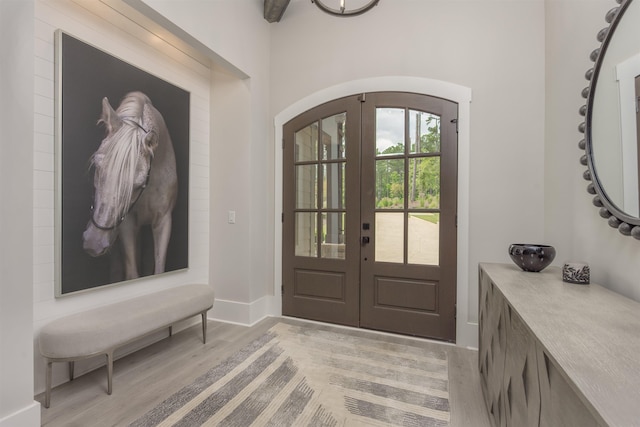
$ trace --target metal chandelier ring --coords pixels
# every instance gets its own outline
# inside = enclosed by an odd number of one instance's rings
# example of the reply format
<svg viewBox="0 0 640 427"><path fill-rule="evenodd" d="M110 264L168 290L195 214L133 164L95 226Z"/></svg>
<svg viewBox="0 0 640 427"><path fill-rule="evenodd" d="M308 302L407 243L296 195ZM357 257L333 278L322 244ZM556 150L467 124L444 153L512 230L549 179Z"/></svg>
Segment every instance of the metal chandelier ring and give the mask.
<svg viewBox="0 0 640 427"><path fill-rule="evenodd" d="M379 0L371 0L365 5L359 8L348 10L346 8L342 7L338 9L335 9L325 5L321 0L311 0L317 7L326 13L335 16L341 17L345 17L356 16L364 13L371 9L379 3Z"/></svg>

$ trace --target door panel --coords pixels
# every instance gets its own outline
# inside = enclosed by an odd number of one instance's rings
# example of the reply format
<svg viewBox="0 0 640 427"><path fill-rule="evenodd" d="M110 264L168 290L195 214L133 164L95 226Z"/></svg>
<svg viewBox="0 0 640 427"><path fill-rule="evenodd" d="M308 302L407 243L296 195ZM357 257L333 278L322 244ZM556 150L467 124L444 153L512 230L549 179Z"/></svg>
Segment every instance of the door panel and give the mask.
<svg viewBox="0 0 640 427"><path fill-rule="evenodd" d="M298 296L343 301L345 293L345 274L338 272L315 271L296 269L294 282L295 286L294 294Z"/></svg>
<svg viewBox="0 0 640 427"><path fill-rule="evenodd" d="M435 312L437 309L437 283L433 282L381 277L375 277L375 283L376 305L394 308L419 310L429 312Z"/></svg>
<svg viewBox="0 0 640 427"><path fill-rule="evenodd" d="M362 327L453 341L455 337L456 238L457 139L456 130L457 104L440 99L407 93L368 93L363 108L361 210L362 222L374 224L368 232L363 231L370 241L361 248L361 292L360 323Z"/></svg>
<svg viewBox="0 0 640 427"><path fill-rule="evenodd" d="M283 187L283 314L292 316L447 340L455 340L456 242L457 137L456 130L457 104L445 100L409 93L372 93L357 97L347 97L324 104L298 116L284 126Z"/></svg>
<svg viewBox="0 0 640 427"><path fill-rule="evenodd" d="M283 314L347 325L358 326L359 318L359 236L360 211L359 202L360 104L356 96L333 101L310 110L287 123L284 128L283 185Z"/></svg>

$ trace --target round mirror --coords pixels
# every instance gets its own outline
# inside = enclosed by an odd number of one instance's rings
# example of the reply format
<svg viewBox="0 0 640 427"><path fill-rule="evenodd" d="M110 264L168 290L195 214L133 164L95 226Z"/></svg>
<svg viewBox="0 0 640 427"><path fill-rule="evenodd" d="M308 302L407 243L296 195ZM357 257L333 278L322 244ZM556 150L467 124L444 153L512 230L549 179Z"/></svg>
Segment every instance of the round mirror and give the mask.
<svg viewBox="0 0 640 427"><path fill-rule="evenodd" d="M588 186L589 193L595 194L594 204L600 208L600 215L608 220L611 226L619 229L622 234L631 235L640 239L640 51L640 2L632 0L616 0L621 5L609 11L604 19L611 25L601 30L596 38L603 44L591 53L591 59L595 61L595 66L585 74L590 84L583 92L588 104L580 109L581 115L586 115L586 120L579 128L586 134L579 146L587 152L580 161L589 167L584 176L593 183Z"/></svg>

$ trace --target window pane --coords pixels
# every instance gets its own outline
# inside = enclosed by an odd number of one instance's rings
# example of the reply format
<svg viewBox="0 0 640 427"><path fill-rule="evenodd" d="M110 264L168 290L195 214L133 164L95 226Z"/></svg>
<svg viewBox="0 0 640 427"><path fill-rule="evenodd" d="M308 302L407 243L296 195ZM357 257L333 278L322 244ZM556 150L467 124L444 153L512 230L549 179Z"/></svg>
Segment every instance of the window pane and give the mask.
<svg viewBox="0 0 640 427"><path fill-rule="evenodd" d="M391 160L376 160L376 208L381 209L404 209L404 169L405 159L393 159Z"/></svg>
<svg viewBox="0 0 640 427"><path fill-rule="evenodd" d="M410 110L409 115L409 125L410 153L427 153L440 152L440 117L429 113L414 110Z"/></svg>
<svg viewBox="0 0 640 427"><path fill-rule="evenodd" d="M317 165L299 165L295 167L296 175L296 209L316 209L317 205Z"/></svg>
<svg viewBox="0 0 640 427"><path fill-rule="evenodd" d="M318 127L318 123L316 122L295 133L295 160L296 162L317 160Z"/></svg>
<svg viewBox="0 0 640 427"><path fill-rule="evenodd" d="M408 263L412 264L435 265L439 265L439 213L418 213L409 215L408 228Z"/></svg>
<svg viewBox="0 0 640 427"><path fill-rule="evenodd" d="M322 216L323 238L321 248L321 257L326 258L345 259L345 227L346 213L343 212L339 213L323 213Z"/></svg>
<svg viewBox="0 0 640 427"><path fill-rule="evenodd" d="M317 247L316 243L317 229L316 213L314 212L295 213L295 256L316 257L317 255Z"/></svg>
<svg viewBox="0 0 640 427"><path fill-rule="evenodd" d="M438 209L440 198L440 156L428 157L410 159L409 170L409 208L416 209Z"/></svg>
<svg viewBox="0 0 640 427"><path fill-rule="evenodd" d="M343 209L345 205L345 163L343 162L337 163L323 164L323 202L322 207L326 209Z"/></svg>
<svg viewBox="0 0 640 427"><path fill-rule="evenodd" d="M345 150L346 146L345 136L346 122L346 113L341 113L322 120L322 129L323 133L322 142L322 147L323 153L322 157L324 160L339 159L345 158L346 154Z"/></svg>
<svg viewBox="0 0 640 427"><path fill-rule="evenodd" d="M380 262L387 262L404 263L404 213L399 213L377 212L375 215L375 261Z"/></svg>
<svg viewBox="0 0 640 427"><path fill-rule="evenodd" d="M405 138L405 113L404 109L392 108L376 108L376 155L404 154Z"/></svg>

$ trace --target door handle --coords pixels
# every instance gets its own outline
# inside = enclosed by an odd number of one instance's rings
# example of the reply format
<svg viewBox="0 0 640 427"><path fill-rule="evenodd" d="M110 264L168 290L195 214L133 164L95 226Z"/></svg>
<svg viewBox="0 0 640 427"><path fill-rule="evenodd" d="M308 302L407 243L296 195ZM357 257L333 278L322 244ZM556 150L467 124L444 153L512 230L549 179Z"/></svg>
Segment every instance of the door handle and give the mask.
<svg viewBox="0 0 640 427"><path fill-rule="evenodd" d="M363 236L361 239L362 245L366 245L366 244L370 243L370 237L368 236Z"/></svg>

